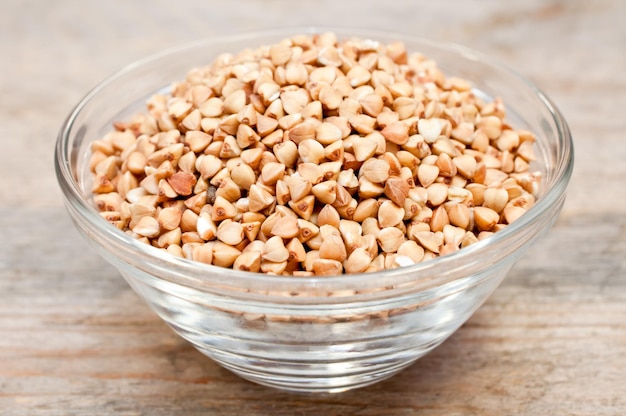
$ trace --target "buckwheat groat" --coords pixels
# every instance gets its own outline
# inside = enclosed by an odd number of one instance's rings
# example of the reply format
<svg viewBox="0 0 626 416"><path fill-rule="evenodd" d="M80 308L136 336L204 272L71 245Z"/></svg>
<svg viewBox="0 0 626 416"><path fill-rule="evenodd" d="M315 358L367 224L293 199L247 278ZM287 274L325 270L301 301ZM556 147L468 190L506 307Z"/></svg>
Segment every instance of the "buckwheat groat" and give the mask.
<svg viewBox="0 0 626 416"><path fill-rule="evenodd" d="M146 111L127 121L115 122L113 131L93 144L90 165L94 179L94 203L107 221L146 243L188 259L246 271L299 276L370 272L406 266L453 252L491 235L520 217L534 202L540 175L529 170L535 137L532 133L512 128L506 123L504 105L498 98L486 103L475 95L469 81L444 75L430 59L418 53L409 53L400 42L384 45L372 40L352 39L338 40L333 33L310 36L294 36L277 44L217 57L211 65L190 70L185 80L173 84L170 95L155 95L148 101Z"/></svg>

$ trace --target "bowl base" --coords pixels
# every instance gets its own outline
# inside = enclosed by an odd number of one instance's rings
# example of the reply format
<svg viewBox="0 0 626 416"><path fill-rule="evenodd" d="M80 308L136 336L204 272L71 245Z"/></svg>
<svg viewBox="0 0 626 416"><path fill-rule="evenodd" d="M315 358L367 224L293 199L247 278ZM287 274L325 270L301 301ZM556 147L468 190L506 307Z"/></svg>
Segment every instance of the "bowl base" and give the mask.
<svg viewBox="0 0 626 416"><path fill-rule="evenodd" d="M392 360L392 356L381 361L380 357L352 362L316 363L273 363L241 358L234 360L230 357L218 357L214 351L198 350L221 366L242 378L257 384L282 390L301 393L324 394L332 394L360 388L374 384L391 377L413 364L416 360L430 351L434 346L415 357L415 350L411 354L411 358L402 357L397 360Z"/></svg>

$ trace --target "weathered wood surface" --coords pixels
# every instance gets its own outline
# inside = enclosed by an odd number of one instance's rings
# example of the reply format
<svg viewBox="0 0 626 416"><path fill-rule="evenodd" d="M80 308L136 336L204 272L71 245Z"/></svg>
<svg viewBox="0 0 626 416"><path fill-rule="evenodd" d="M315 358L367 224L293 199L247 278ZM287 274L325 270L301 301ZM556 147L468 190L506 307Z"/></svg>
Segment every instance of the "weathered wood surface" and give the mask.
<svg viewBox="0 0 626 416"><path fill-rule="evenodd" d="M626 156L626 3L620 0L503 2L492 0L414 2L409 0L372 2L354 1L179 1L175 2L69 1L44 2L5 0L0 8L0 138L0 230L0 415L144 415L199 414L230 415L626 415ZM89 251L73 229L63 205L53 172L52 155L57 130L68 111L92 86L123 64L161 49L216 34L299 24L340 24L398 30L432 38L462 43L499 58L533 80L559 105L570 124L576 142L576 167L564 212L553 230L523 258L500 288L472 318L442 346L399 375L376 385L344 394L320 397L290 394L247 383L217 366L172 333L137 297L113 268Z"/></svg>

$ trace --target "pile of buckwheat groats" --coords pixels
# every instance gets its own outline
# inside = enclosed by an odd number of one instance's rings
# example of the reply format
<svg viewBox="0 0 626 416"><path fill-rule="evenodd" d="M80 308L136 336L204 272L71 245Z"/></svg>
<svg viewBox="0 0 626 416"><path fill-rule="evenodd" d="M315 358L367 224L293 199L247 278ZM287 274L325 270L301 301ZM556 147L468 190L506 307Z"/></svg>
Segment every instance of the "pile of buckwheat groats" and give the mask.
<svg viewBox="0 0 626 416"><path fill-rule="evenodd" d="M410 265L458 250L503 229L533 205L541 175L529 171L535 137L531 132L512 129L505 121L505 109L499 98L486 103L474 94L468 81L454 77L446 78L433 61L418 53L409 54L402 43L382 44L373 40L350 39L339 41L333 33L309 36L299 35L275 44L233 55L222 54L209 66L191 70L184 81L173 84L170 95L155 95L147 102L147 110L129 120L114 123L114 130L93 143L90 168L94 176L94 202L104 218L128 234L177 256L223 267L270 274L304 276L370 272Z"/></svg>

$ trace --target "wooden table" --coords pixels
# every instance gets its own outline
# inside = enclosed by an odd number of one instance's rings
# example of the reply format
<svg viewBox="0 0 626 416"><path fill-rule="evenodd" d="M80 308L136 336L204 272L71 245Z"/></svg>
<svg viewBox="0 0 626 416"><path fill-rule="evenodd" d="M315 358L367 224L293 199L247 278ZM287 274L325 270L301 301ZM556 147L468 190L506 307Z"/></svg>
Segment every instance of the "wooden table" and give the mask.
<svg viewBox="0 0 626 416"><path fill-rule="evenodd" d="M0 136L2 140L0 155L0 415L169 415L178 414L251 415L626 415L626 4L623 0L502 2L494 0L419 2L407 0L370 3L356 0L290 2L278 0L229 2L199 0L170 2L74 1L37 2L4 0L0 9ZM378 27L464 44L499 58L531 79L557 103L570 123L576 146L576 167L563 213L550 234L528 252L484 306L450 340L397 376L368 388L332 396L295 395L251 384L225 371L178 338L139 299L113 268L85 247L66 214L53 171L53 148L58 128L75 103L100 80L124 64L161 49L216 34L280 26L322 23Z"/></svg>

